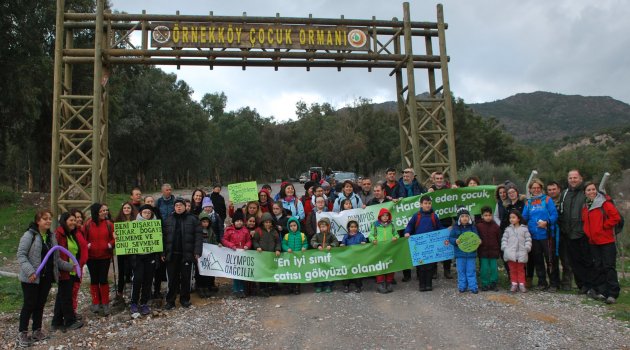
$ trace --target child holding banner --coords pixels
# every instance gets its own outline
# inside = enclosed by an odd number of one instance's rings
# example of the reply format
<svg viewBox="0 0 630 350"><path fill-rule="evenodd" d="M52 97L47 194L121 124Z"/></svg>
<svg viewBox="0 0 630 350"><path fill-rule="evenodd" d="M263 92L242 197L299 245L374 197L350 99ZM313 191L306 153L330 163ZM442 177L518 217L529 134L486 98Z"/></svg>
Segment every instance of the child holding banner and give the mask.
<svg viewBox="0 0 630 350"><path fill-rule="evenodd" d="M216 229L211 216L204 210L198 216L202 230L202 242L208 244L218 245L220 240L220 236ZM205 298L209 297L211 292L217 292L218 288L215 284L215 276L207 276L201 275L197 268L196 270L195 279L197 283L197 292L201 298ZM213 213L216 221L220 220L220 217L215 213Z"/></svg>
<svg viewBox="0 0 630 350"><path fill-rule="evenodd" d="M262 216L262 227L256 228L252 240L253 248L260 252L264 251L275 252L276 256L280 256L281 245L278 233L273 227L273 220L270 213L264 213ZM258 288L261 296L268 297L271 293L273 288L273 284L260 282Z"/></svg>
<svg viewBox="0 0 630 350"><path fill-rule="evenodd" d="M501 250L504 251L504 260L508 262L510 270L511 287L510 291L513 293L517 291L527 292L525 284L525 266L528 260L528 254L532 246L531 236L526 225L521 224L523 220L521 213L517 210L512 210L509 214L509 218L510 226L507 227L504 233L501 244Z"/></svg>
<svg viewBox="0 0 630 350"><path fill-rule="evenodd" d="M379 242L394 241L398 239L398 234L394 226L391 221L392 217L391 213L386 208L382 208L379 212L377 221L373 226L373 231L370 237L370 241L375 245ZM378 292L383 294L393 292L393 288L392 284L394 279L394 273L390 273L376 276L377 290Z"/></svg>
<svg viewBox="0 0 630 350"><path fill-rule="evenodd" d="M316 249L322 250L326 250L330 251L331 248L339 246L339 242L334 234L330 231L330 218L324 217L318 220L319 232L314 235L311 240L311 246ZM315 292L319 293L323 290L327 293L333 292L332 291L333 282L329 281L324 282L319 282L315 284Z"/></svg>
<svg viewBox="0 0 630 350"><path fill-rule="evenodd" d="M427 195L423 195L420 199L421 207L417 214L411 217L404 231L404 236L416 235L443 229L439 218L435 213L432 207L432 202L431 197ZM434 272L437 268L437 263L430 263L428 264L423 264L416 267L419 283L419 292L432 291L432 281ZM404 270L408 272L408 277L410 277L410 270Z"/></svg>
<svg viewBox="0 0 630 350"><path fill-rule="evenodd" d="M288 219L287 225L288 227L288 232L284 236L281 244L283 252L291 253L295 251L305 251L308 247L309 242L308 241L305 234L300 231L300 225L299 221L296 217L292 217ZM290 286L290 292L291 292L297 295L301 293L300 284L296 283ZM277 203L274 206L274 212L276 207Z"/></svg>
<svg viewBox="0 0 630 350"><path fill-rule="evenodd" d="M458 276L458 287L460 294L469 289L472 294L478 294L478 287L476 277L476 266L477 248L473 242L476 235L477 246L480 244L479 235L476 228L473 224L469 211L462 207L457 211L457 222L452 227L449 239L450 244L454 246L454 255L456 259Z"/></svg>
<svg viewBox="0 0 630 350"><path fill-rule="evenodd" d="M223 245L233 250L240 249L248 250L251 246L251 236L249 230L243 226L244 224L244 216L243 211L237 210L232 218L234 224L226 229L222 242ZM243 280L233 279L233 294L238 298L246 298L245 289L245 285Z"/></svg>
<svg viewBox="0 0 630 350"><path fill-rule="evenodd" d="M480 263L482 292L490 290L498 291L497 282L498 284L498 276L497 261L501 255L501 234L499 225L494 220L492 209L486 206L481 209L481 216L482 220L476 226L482 241L477 251L479 256Z"/></svg>
<svg viewBox="0 0 630 350"><path fill-rule="evenodd" d="M365 236L359 231L359 223L355 220L352 219L348 221L347 226L348 233L344 237L342 241L341 246L350 246L360 244L365 244L366 240ZM360 277L355 279L349 279L343 281L344 288L343 292L347 294L350 290L350 284L354 283L356 288L354 292L359 293L362 291L362 281Z"/></svg>

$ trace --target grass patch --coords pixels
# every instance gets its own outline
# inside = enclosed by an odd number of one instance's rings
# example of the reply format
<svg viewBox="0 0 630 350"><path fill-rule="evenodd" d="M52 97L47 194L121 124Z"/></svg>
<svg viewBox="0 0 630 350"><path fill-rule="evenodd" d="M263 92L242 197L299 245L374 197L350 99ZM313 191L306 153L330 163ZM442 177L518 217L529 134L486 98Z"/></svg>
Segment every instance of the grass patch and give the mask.
<svg viewBox="0 0 630 350"><path fill-rule="evenodd" d="M0 277L0 312L12 312L20 309L23 301L21 286L19 280L16 278Z"/></svg>
<svg viewBox="0 0 630 350"><path fill-rule="evenodd" d="M18 243L22 235L27 229L29 224L33 219L35 212L34 208L24 208L18 199L15 199L7 205L0 206L0 266L4 265L6 261L15 259Z"/></svg>
<svg viewBox="0 0 630 350"><path fill-rule="evenodd" d="M109 208L112 219L116 217L124 202L130 201L129 194L108 194L106 198L106 202Z"/></svg>

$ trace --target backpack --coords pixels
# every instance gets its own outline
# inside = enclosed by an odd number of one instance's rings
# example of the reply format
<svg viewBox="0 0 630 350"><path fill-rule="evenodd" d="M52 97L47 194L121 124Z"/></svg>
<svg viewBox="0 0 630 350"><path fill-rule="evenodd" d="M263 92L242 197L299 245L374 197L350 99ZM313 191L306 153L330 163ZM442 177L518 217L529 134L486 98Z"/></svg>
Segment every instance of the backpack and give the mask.
<svg viewBox="0 0 630 350"><path fill-rule="evenodd" d="M436 217L435 213L432 212L431 215L431 219L433 226L434 229L437 229L438 225L437 227ZM421 217L421 215L420 210L417 214L414 230L415 231L419 225Z"/></svg>
<svg viewBox="0 0 630 350"><path fill-rule="evenodd" d="M620 220L613 228L613 230L615 234L616 235L620 234L623 230L625 223L624 217L621 214L615 204L613 199L609 196L604 193L603 193L607 201L610 201L620 218ZM604 222L607 218L606 214L602 205L602 207L599 208L603 214L604 220Z"/></svg>

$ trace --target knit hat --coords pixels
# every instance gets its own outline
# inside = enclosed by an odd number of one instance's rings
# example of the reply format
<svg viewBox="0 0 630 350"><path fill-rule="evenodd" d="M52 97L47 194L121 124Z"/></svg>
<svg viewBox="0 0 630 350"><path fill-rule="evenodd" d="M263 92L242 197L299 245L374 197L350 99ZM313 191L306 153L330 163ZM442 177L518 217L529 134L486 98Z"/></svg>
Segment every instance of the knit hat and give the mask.
<svg viewBox="0 0 630 350"><path fill-rule="evenodd" d="M208 197L204 197L202 201L202 208L209 207L214 207L212 202L210 198Z"/></svg>
<svg viewBox="0 0 630 350"><path fill-rule="evenodd" d="M460 224L460 217L463 215L467 215L470 219L470 212L464 207L460 207L457 211L457 222L459 226Z"/></svg>
<svg viewBox="0 0 630 350"><path fill-rule="evenodd" d="M510 180L506 180L504 184L506 191L507 191L512 188L519 192L517 187L515 183L511 182Z"/></svg>
<svg viewBox="0 0 630 350"><path fill-rule="evenodd" d="M138 213L143 213L141 212L147 209L151 210L153 213L154 208L151 205L147 204L143 204L143 205L139 207Z"/></svg>
<svg viewBox="0 0 630 350"><path fill-rule="evenodd" d="M199 217L199 221L206 220L211 221L210 217L209 217L208 213L207 213L203 211L199 214L198 219Z"/></svg>
<svg viewBox="0 0 630 350"><path fill-rule="evenodd" d="M325 181L324 180L321 184L321 187L325 190L330 189L330 187L331 187L329 183Z"/></svg>
<svg viewBox="0 0 630 350"><path fill-rule="evenodd" d="M232 217L232 221L235 222L238 220L245 221L244 218L244 214L241 209L237 209Z"/></svg>
<svg viewBox="0 0 630 350"><path fill-rule="evenodd" d="M322 223L324 223L329 226L331 225L330 219L327 217L323 217L318 220L318 226Z"/></svg>
<svg viewBox="0 0 630 350"><path fill-rule="evenodd" d="M177 197L174 202L174 205L178 205L176 204L181 203L183 205L185 205L185 201L184 198L180 197Z"/></svg>
<svg viewBox="0 0 630 350"><path fill-rule="evenodd" d="M261 218L261 222L270 221L274 222L273 221L272 215L270 213L266 212L265 214L264 212Z"/></svg>

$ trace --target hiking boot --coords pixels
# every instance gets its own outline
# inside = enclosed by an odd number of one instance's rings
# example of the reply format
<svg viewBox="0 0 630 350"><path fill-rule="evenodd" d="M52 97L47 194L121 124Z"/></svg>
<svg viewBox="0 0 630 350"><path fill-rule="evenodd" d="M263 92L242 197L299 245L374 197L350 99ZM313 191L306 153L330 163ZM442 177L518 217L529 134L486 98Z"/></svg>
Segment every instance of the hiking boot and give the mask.
<svg viewBox="0 0 630 350"><path fill-rule="evenodd" d="M33 342L27 331L25 331L19 333L16 340L16 345L19 347L23 347L23 348L31 346Z"/></svg>
<svg viewBox="0 0 630 350"><path fill-rule="evenodd" d="M610 295L607 299L606 297L605 303L608 304L615 304L616 302L616 298L615 298L611 296Z"/></svg>
<svg viewBox="0 0 630 350"><path fill-rule="evenodd" d="M175 304L171 302L167 302L164 307L164 310L171 310L175 308Z"/></svg>
<svg viewBox="0 0 630 350"><path fill-rule="evenodd" d="M541 291L547 290L549 287L546 283L544 284L539 284L536 286L536 290Z"/></svg>
<svg viewBox="0 0 630 350"><path fill-rule="evenodd" d="M31 338L32 342L38 342L49 339L50 338L49 334L45 333L40 329L33 331Z"/></svg>
<svg viewBox="0 0 630 350"><path fill-rule="evenodd" d="M451 273L451 272L450 268L449 270L445 270L444 273L444 278L447 279L453 279L453 277Z"/></svg>
<svg viewBox="0 0 630 350"><path fill-rule="evenodd" d="M551 286L546 290L551 293L556 293L558 289L556 286Z"/></svg>
<svg viewBox="0 0 630 350"><path fill-rule="evenodd" d="M587 295L595 300L600 301L605 301L606 299L607 298L603 295L597 292L593 289L590 289L587 293Z"/></svg>
<svg viewBox="0 0 630 350"><path fill-rule="evenodd" d="M324 291L327 293L331 293L332 291L332 287L328 286L326 287L325 287Z"/></svg>
<svg viewBox="0 0 630 350"><path fill-rule="evenodd" d="M361 293L362 291L362 287L358 287L355 289L355 293Z"/></svg>
<svg viewBox="0 0 630 350"><path fill-rule="evenodd" d="M387 292L388 293L394 292L393 291L393 285L391 283L387 283L385 284L385 288Z"/></svg>
<svg viewBox="0 0 630 350"><path fill-rule="evenodd" d="M433 290L432 286L428 286L427 288L426 286L426 291L432 291Z"/></svg>
<svg viewBox="0 0 630 350"><path fill-rule="evenodd" d="M478 294L479 291L475 289L476 290L471 290L471 293L474 294Z"/></svg>
<svg viewBox="0 0 630 350"><path fill-rule="evenodd" d="M514 283L512 283L510 290L511 293L515 293L517 292L519 288L518 289L518 284Z"/></svg>
<svg viewBox="0 0 630 350"><path fill-rule="evenodd" d="M98 304L91 304L90 307L89 306L91 312L95 314L99 313L100 309L100 305Z"/></svg>
<svg viewBox="0 0 630 350"><path fill-rule="evenodd" d="M142 304L140 308L140 314L144 316L149 314L151 313L151 309L150 308L147 304Z"/></svg>
<svg viewBox="0 0 630 350"><path fill-rule="evenodd" d="M74 314L76 320L83 320L83 318L81 314L77 313Z"/></svg>
<svg viewBox="0 0 630 350"><path fill-rule="evenodd" d="M315 289L315 293L320 293L322 292L322 288L320 287L316 287Z"/></svg>
<svg viewBox="0 0 630 350"><path fill-rule="evenodd" d="M182 307L187 308L188 308L192 305L190 301L181 301L180 299L180 303Z"/></svg>
<svg viewBox="0 0 630 350"><path fill-rule="evenodd" d="M583 286L579 289L578 294L587 294L590 289L591 288L585 287L587 286Z"/></svg>
<svg viewBox="0 0 630 350"><path fill-rule="evenodd" d="M103 304L102 307L102 315L105 316L109 316L111 314L110 305L108 304Z"/></svg>
<svg viewBox="0 0 630 350"><path fill-rule="evenodd" d="M76 320L74 322L66 326L66 330L75 330L81 328L84 324L82 321Z"/></svg>
<svg viewBox="0 0 630 350"><path fill-rule="evenodd" d="M427 290L426 286L420 285L419 286L419 291L422 292L426 291Z"/></svg>
<svg viewBox="0 0 630 350"><path fill-rule="evenodd" d="M466 289L459 289L459 293L463 293L466 292Z"/></svg>
<svg viewBox="0 0 630 350"><path fill-rule="evenodd" d="M378 283L377 290L377 292L383 294L388 293L387 289L386 288L385 283Z"/></svg>
<svg viewBox="0 0 630 350"><path fill-rule="evenodd" d="M51 323L50 328L51 332L53 332L60 331L65 332L65 327L63 325L54 323Z"/></svg>
<svg viewBox="0 0 630 350"><path fill-rule="evenodd" d="M523 293L526 293L527 291L526 285L522 283L521 283L517 286L519 287L519 291Z"/></svg>
<svg viewBox="0 0 630 350"><path fill-rule="evenodd" d="M132 303L130 307L130 311L132 315L133 314L139 313L139 309L137 304L133 303Z"/></svg>
<svg viewBox="0 0 630 350"><path fill-rule="evenodd" d="M489 287L487 286L482 286L481 291L484 292L488 291L489 289Z"/></svg>
<svg viewBox="0 0 630 350"><path fill-rule="evenodd" d="M350 288L348 284L347 286L344 286L343 293L348 293L350 292Z"/></svg>

